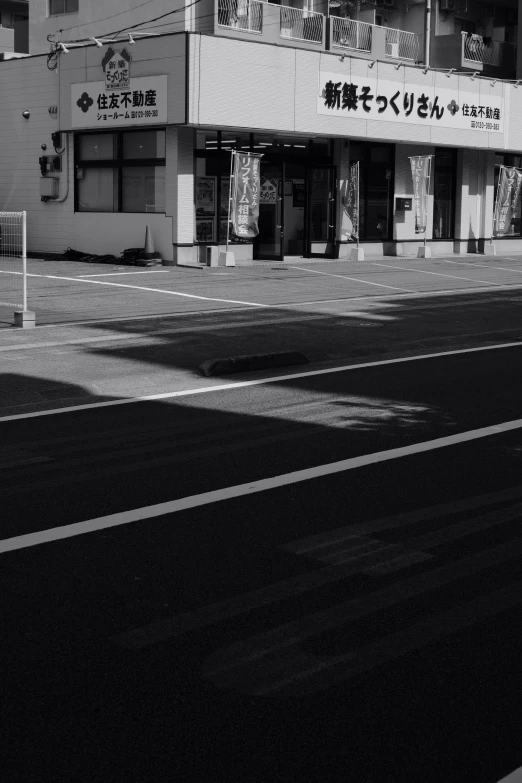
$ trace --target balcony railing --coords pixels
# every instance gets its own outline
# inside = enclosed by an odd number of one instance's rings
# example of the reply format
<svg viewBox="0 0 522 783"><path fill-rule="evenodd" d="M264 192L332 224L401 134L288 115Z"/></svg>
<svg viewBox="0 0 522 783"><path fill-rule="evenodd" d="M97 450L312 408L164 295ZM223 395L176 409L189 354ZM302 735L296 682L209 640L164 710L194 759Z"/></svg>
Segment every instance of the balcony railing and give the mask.
<svg viewBox="0 0 522 783"><path fill-rule="evenodd" d="M516 66L516 53L517 49L516 45L510 43L499 41L473 34L467 33L462 33L463 37L463 59L475 63L479 63L495 67L506 69L514 69Z"/></svg>
<svg viewBox="0 0 522 783"><path fill-rule="evenodd" d="M263 19L263 15L262 6L265 4L259 0L219 0L218 7L218 25L224 27L255 33L262 33Z"/></svg>
<svg viewBox="0 0 522 783"><path fill-rule="evenodd" d="M280 37L285 38L322 44L323 36L323 32L324 18L323 14L297 8L285 6L280 6Z"/></svg>
<svg viewBox="0 0 522 783"><path fill-rule="evenodd" d="M332 42L333 46L338 47L362 51L371 52L372 46L372 25L370 24L333 16L331 16L332 34Z"/></svg>
<svg viewBox="0 0 522 783"><path fill-rule="evenodd" d="M386 57L396 58L402 60L410 60L417 61L420 44L419 36L411 32L390 28L385 28L385 53Z"/></svg>

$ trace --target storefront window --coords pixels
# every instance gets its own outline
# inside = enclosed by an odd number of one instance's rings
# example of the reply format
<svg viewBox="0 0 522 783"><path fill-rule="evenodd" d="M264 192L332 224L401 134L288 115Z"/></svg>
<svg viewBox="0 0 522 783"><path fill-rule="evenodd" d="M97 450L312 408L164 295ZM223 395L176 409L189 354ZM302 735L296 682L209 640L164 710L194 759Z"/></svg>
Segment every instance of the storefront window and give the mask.
<svg viewBox="0 0 522 783"><path fill-rule="evenodd" d="M165 212L165 130L148 130L111 133L78 134L76 138L76 210L94 212Z"/></svg>
<svg viewBox="0 0 522 783"><path fill-rule="evenodd" d="M433 238L438 239L450 239L454 237L455 191L456 150L448 149L436 149L433 164L433 193L434 197L433 208Z"/></svg>
<svg viewBox="0 0 522 783"><path fill-rule="evenodd" d="M361 240L381 242L390 239L391 225L391 202L393 191L393 172L394 150L393 145L379 144L361 142L350 144L350 163L359 162L360 179L359 190L359 232Z"/></svg>
<svg viewBox="0 0 522 783"><path fill-rule="evenodd" d="M498 154L495 157L494 197L494 204L496 202L501 165L522 169L522 155ZM522 236L522 207L521 198L519 200L508 231L504 236L513 236L518 237Z"/></svg>

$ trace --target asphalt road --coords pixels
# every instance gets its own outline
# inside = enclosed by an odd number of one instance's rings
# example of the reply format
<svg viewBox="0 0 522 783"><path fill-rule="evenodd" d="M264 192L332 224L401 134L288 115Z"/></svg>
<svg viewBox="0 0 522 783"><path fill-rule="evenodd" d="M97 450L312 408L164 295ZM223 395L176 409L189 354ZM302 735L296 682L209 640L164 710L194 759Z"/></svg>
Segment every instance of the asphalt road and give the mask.
<svg viewBox="0 0 522 783"><path fill-rule="evenodd" d="M1 639L3 779L27 783L47 781L333 781L341 783L494 783L522 764L521 648L522 538L521 346L304 376L301 371L284 381L166 399L0 421L2 635ZM99 519L95 533L74 525ZM47 532L73 525L63 540ZM483 429L515 421L506 431ZM335 472L319 467L345 461ZM247 485L225 497L219 490Z"/></svg>

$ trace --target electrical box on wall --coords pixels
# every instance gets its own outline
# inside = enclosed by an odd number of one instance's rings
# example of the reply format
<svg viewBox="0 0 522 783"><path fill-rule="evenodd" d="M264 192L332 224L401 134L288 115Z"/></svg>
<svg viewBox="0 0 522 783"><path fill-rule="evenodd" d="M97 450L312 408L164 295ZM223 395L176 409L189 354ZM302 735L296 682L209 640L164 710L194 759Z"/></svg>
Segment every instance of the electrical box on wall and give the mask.
<svg viewBox="0 0 522 783"><path fill-rule="evenodd" d="M62 161L60 155L55 155L57 156L53 156L50 158L51 164L51 171L56 172L61 172L62 168Z"/></svg>
<svg viewBox="0 0 522 783"><path fill-rule="evenodd" d="M396 198L396 212L408 211L412 211L412 198Z"/></svg>
<svg viewBox="0 0 522 783"><path fill-rule="evenodd" d="M40 195L42 200L46 200L56 198L58 195L58 185L59 181L58 178L52 177L41 177L40 180Z"/></svg>

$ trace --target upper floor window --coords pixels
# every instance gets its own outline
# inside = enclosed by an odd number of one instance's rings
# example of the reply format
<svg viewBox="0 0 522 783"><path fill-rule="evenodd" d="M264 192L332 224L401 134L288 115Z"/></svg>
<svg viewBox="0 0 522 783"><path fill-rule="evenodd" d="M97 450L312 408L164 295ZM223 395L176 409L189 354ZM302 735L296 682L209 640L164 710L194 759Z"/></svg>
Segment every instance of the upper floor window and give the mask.
<svg viewBox="0 0 522 783"><path fill-rule="evenodd" d="M49 15L58 15L70 13L77 13L79 5L79 0L49 0Z"/></svg>

